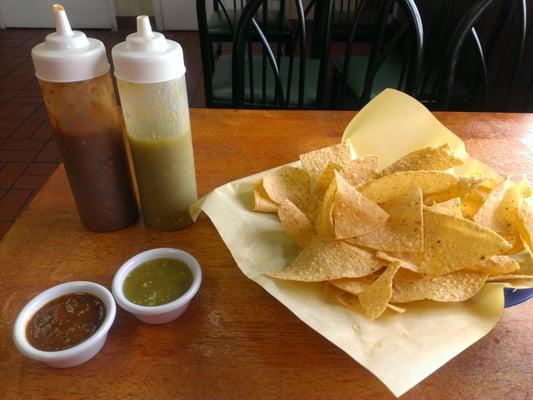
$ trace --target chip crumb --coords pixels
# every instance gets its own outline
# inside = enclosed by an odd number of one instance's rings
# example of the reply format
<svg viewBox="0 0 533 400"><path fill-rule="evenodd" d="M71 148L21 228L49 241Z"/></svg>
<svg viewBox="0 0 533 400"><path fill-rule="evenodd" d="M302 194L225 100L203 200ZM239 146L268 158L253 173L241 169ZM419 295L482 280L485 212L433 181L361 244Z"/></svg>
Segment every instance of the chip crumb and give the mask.
<svg viewBox="0 0 533 400"><path fill-rule="evenodd" d="M360 335L361 332L361 328L360 327L357 323L353 325L353 329L356 334Z"/></svg>

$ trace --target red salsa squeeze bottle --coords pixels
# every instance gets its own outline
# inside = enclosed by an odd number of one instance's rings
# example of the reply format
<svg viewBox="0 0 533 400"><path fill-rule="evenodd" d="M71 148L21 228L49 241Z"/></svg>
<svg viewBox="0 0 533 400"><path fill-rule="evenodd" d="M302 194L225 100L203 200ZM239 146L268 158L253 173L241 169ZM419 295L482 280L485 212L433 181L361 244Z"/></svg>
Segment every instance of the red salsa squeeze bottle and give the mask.
<svg viewBox="0 0 533 400"><path fill-rule="evenodd" d="M56 32L47 35L45 42L39 44L32 49L32 57L48 116L57 141L81 222L86 229L99 232L116 230L126 226L138 217L138 212L126 150L123 118L117 105L105 50L103 43L78 31L72 31L63 6L54 3L53 9L56 25Z"/></svg>

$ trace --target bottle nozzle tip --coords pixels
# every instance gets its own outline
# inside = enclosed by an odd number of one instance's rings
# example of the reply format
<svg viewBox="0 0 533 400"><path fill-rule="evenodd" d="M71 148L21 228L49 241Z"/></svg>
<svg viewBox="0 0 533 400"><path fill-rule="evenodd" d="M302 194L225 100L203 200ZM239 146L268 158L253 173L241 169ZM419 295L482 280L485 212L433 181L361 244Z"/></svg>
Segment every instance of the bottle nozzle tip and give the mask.
<svg viewBox="0 0 533 400"><path fill-rule="evenodd" d="M152 35L152 31L150 23L149 17L145 15L141 15L136 18L137 23L137 33L138 33L143 36L150 36Z"/></svg>
<svg viewBox="0 0 533 400"><path fill-rule="evenodd" d="M61 35L65 35L69 36L72 35L72 30L67 16L64 7L60 4L54 4L52 6L55 19L56 32Z"/></svg>

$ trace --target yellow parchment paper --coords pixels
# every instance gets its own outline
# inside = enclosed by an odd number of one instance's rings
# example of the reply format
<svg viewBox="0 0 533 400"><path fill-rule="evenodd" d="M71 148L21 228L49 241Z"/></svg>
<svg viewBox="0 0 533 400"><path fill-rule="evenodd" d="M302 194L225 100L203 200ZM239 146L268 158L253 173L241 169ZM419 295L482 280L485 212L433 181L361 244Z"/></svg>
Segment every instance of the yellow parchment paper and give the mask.
<svg viewBox="0 0 533 400"><path fill-rule="evenodd" d="M407 313L397 314L388 310L378 321L370 321L364 315L344 308L325 296L322 285L277 281L263 276L265 272L278 270L292 262L298 252L297 247L284 233L276 215L251 211L252 183L272 171L266 171L221 186L198 202L194 208L196 214L202 210L209 216L242 272L261 286L305 323L341 349L381 380L396 396L400 396L433 372L488 333L500 318L504 305L502 284L489 284L475 297L463 303L439 303L424 301L406 305ZM461 140L436 120L428 110L411 97L394 90L386 90L366 106L347 127L343 139L351 142L358 155L379 154L384 167L410 151L427 146L435 146L446 143L467 160L460 172L479 171L496 176L493 170L468 156Z"/></svg>

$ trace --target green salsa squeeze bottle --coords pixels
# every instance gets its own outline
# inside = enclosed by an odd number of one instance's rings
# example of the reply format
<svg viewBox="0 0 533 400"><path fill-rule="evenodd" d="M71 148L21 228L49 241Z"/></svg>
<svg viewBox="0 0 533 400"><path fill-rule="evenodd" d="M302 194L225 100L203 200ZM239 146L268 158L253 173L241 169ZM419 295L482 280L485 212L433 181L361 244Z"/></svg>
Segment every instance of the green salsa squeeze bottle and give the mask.
<svg viewBox="0 0 533 400"><path fill-rule="evenodd" d="M63 7L57 3L53 7L56 24L56 32L49 34L44 43L37 44L32 50L32 58L51 126L58 145L81 222L85 228L94 231L113 231L126 226L138 217L138 212L127 155L123 118L117 104L104 45L98 40L86 37L84 33L72 30Z"/></svg>
<svg viewBox="0 0 533 400"><path fill-rule="evenodd" d="M167 39L160 33L152 32L148 16L138 16L137 21L137 32L130 35L122 42L113 47L112 55L124 117L135 169L140 196L142 213L145 224L156 229L166 231L180 229L192 223L188 208L197 198L196 181L183 56L182 47L177 43Z"/></svg>

